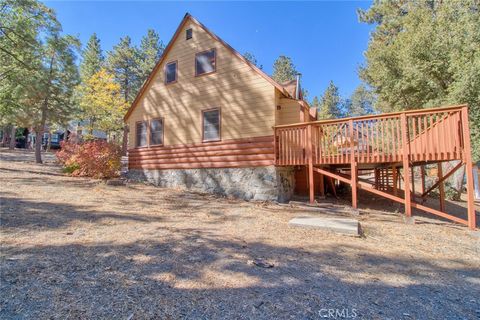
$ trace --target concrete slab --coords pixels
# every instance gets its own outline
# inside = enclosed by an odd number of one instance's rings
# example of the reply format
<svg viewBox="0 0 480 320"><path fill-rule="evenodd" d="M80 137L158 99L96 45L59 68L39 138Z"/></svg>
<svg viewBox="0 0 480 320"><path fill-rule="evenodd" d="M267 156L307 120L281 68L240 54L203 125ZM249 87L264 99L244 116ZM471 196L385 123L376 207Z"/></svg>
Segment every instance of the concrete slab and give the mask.
<svg viewBox="0 0 480 320"><path fill-rule="evenodd" d="M360 232L360 225L357 219L343 218L317 217L319 216L301 216L290 220L289 224L293 226L298 226L303 227L320 229L332 231L338 233L354 236L359 236Z"/></svg>

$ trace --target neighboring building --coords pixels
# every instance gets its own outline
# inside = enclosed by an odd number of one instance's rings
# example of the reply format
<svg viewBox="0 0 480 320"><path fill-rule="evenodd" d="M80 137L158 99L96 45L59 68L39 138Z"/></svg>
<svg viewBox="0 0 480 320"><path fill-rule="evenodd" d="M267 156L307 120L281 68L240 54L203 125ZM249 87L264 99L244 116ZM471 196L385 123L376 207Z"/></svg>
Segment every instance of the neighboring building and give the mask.
<svg viewBox="0 0 480 320"><path fill-rule="evenodd" d="M187 13L182 21L160 60L143 86L124 119L130 128L128 157L129 161L129 176L138 179L146 179L160 186L185 187L248 199L286 201L292 194L295 181L293 167L274 167L274 151L273 126L308 121L315 118L315 114L301 98L298 80L282 85L276 82Z"/></svg>

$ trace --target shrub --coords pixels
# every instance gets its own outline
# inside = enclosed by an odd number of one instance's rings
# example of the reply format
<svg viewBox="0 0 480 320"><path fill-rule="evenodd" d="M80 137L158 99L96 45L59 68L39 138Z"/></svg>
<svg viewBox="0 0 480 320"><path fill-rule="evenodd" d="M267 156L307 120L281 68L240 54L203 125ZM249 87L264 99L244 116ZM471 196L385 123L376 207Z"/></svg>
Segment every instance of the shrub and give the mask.
<svg viewBox="0 0 480 320"><path fill-rule="evenodd" d="M64 167L64 172L71 174L73 176L86 176L96 178L109 178L117 176L121 167L121 150L119 146L102 140L96 140L92 141L88 141L81 144L77 144L72 142L66 142L61 145L62 149L56 154L59 161Z"/></svg>

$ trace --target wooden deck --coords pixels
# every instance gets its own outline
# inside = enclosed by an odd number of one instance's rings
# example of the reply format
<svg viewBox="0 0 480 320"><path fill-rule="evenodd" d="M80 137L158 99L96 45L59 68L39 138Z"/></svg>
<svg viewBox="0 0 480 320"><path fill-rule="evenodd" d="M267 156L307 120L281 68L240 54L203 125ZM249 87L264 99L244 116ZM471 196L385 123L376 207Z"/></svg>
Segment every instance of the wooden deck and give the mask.
<svg viewBox="0 0 480 320"><path fill-rule="evenodd" d="M275 165L280 166L307 166L309 174L310 201L314 203L314 173L352 185L352 206L357 207L357 189L363 189L405 204L406 215L411 216L411 208L414 207L475 228L475 216L473 198L473 181L468 120L468 107L464 105L409 111L350 118L308 122L274 127L274 147ZM424 165L459 159L466 167L468 199L468 220L461 219L412 201L412 196L415 192L414 186L411 182L411 167L419 166L424 169ZM444 175L439 164L439 178L433 189L421 190L422 199L437 187L440 192L440 203L444 202L444 181L462 165L458 166ZM373 170L376 178L373 186L358 179L358 168ZM390 179L379 181L383 171L383 176L390 175ZM403 180L403 191L401 187L400 178ZM348 171L350 175L344 175Z"/></svg>

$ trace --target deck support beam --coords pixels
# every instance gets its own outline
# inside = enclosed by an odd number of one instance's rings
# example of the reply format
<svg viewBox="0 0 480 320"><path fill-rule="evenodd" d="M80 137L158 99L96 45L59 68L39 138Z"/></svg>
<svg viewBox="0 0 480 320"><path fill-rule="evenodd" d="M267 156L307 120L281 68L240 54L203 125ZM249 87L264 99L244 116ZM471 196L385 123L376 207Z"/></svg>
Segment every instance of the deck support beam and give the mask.
<svg viewBox="0 0 480 320"><path fill-rule="evenodd" d="M445 202L445 186L443 180L442 181L443 175L443 171L442 164L440 161L437 165L437 169L438 181L440 181L439 188L439 195L440 207L440 211L444 212L446 211Z"/></svg>
<svg viewBox="0 0 480 320"><path fill-rule="evenodd" d="M442 175L442 178L440 179L427 190L426 191L422 193L421 197L424 198L431 192L447 179L453 174L460 168L461 168L463 164L464 163L460 162L458 164L445 175Z"/></svg>
<svg viewBox="0 0 480 320"><path fill-rule="evenodd" d="M307 129L307 137L306 150L306 154L308 161L308 166L309 188L309 200L312 205L315 201L314 194L314 174L313 167L312 146L312 126L308 124Z"/></svg>
<svg viewBox="0 0 480 320"><path fill-rule="evenodd" d="M462 129L464 145L464 158L467 182L467 197L468 219L468 227L473 230L476 228L476 221L474 201L474 192L473 169L473 165L471 155L471 146L469 125L468 112L468 107L466 106L462 108Z"/></svg>
<svg viewBox="0 0 480 320"><path fill-rule="evenodd" d="M398 195L397 180L398 180L397 169L395 166L392 166L392 177L393 193L396 197Z"/></svg>
<svg viewBox="0 0 480 320"><path fill-rule="evenodd" d="M410 154L409 148L408 127L407 123L406 114L402 112L401 117L402 144L403 154L403 165L404 175L403 173L404 180L405 202L405 213L408 218L412 215L411 201L410 184L409 161L409 152Z"/></svg>
<svg viewBox="0 0 480 320"><path fill-rule="evenodd" d="M352 207L356 209L357 209L358 205L357 187L358 177L358 173L357 168L358 170L357 164L354 160L352 163L351 161L351 180L352 200Z"/></svg>

